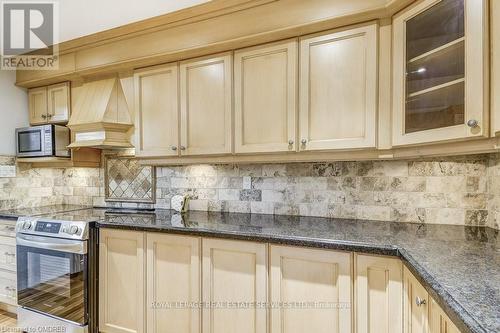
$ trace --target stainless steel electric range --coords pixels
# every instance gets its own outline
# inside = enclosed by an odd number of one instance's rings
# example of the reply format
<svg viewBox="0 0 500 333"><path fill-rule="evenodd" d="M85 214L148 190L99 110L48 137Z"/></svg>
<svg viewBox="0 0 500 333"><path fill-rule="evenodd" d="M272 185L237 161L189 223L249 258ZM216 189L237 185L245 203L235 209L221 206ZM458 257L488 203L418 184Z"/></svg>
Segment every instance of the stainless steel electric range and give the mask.
<svg viewBox="0 0 500 333"><path fill-rule="evenodd" d="M97 261L98 253L97 230L93 227L94 223L103 218L106 210L100 209L87 209L48 216L30 217L19 217L16 227L17 254L18 316L18 325L27 332L52 331L71 333L78 333L97 332Z"/></svg>

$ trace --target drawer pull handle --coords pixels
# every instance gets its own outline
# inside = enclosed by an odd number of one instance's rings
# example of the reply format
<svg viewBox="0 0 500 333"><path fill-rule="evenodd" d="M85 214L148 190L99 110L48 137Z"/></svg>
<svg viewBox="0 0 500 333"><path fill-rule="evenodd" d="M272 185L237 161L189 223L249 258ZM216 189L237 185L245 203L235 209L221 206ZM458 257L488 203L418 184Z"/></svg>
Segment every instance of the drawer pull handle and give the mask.
<svg viewBox="0 0 500 333"><path fill-rule="evenodd" d="M426 300L425 299L421 299L421 298L417 296L415 300L417 306L419 306L419 307L426 304Z"/></svg>

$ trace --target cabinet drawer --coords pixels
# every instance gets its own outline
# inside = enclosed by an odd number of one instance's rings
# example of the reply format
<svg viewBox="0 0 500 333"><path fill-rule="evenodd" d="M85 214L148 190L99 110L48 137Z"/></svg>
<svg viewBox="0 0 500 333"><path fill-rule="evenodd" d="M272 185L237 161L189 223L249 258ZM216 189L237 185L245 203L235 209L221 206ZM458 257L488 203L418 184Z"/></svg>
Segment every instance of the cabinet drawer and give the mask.
<svg viewBox="0 0 500 333"><path fill-rule="evenodd" d="M0 270L0 302L6 303L12 305L17 305L17 281L15 273L2 270Z"/></svg>
<svg viewBox="0 0 500 333"><path fill-rule="evenodd" d="M16 272L16 252L15 239L9 240L10 242L14 242L14 244L8 243L9 244L3 243L5 237L0 237L0 269L10 270L8 271Z"/></svg>
<svg viewBox="0 0 500 333"><path fill-rule="evenodd" d="M16 232L15 230L16 220L0 220L0 236L2 236L15 237ZM14 239L14 243L15 245L15 241Z"/></svg>

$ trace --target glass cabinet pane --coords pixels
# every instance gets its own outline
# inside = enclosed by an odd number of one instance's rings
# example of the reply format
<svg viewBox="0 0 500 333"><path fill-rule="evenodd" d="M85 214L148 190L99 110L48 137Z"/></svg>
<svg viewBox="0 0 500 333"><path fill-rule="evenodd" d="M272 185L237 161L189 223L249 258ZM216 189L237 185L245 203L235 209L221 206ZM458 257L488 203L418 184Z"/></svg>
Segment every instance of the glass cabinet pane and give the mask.
<svg viewBox="0 0 500 333"><path fill-rule="evenodd" d="M464 0L443 0L406 22L406 56L408 61L422 54L453 41L464 36Z"/></svg>
<svg viewBox="0 0 500 333"><path fill-rule="evenodd" d="M407 99L406 106L406 111L405 132L408 133L462 124L465 122L464 117L464 97L465 91L463 82L456 84L437 90L432 91L412 97Z"/></svg>
<svg viewBox="0 0 500 333"><path fill-rule="evenodd" d="M464 78L465 70L465 44L463 40L452 46L412 62L409 62L407 66L407 91L408 95L449 82Z"/></svg>
<svg viewBox="0 0 500 333"><path fill-rule="evenodd" d="M463 124L465 120L465 49L464 26L464 0L442 0L421 13L413 17L406 22L406 92L405 115L405 133L408 133Z"/></svg>

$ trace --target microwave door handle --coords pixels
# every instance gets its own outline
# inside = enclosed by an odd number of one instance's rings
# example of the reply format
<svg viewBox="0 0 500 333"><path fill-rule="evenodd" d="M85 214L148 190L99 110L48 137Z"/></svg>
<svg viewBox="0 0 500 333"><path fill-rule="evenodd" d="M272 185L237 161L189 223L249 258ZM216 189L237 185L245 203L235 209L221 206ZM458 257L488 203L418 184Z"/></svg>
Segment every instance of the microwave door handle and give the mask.
<svg viewBox="0 0 500 333"><path fill-rule="evenodd" d="M18 234L16 238L16 245L49 250L71 253L80 254L87 254L87 242L83 241L61 240L57 240L53 238L32 236L20 234Z"/></svg>

